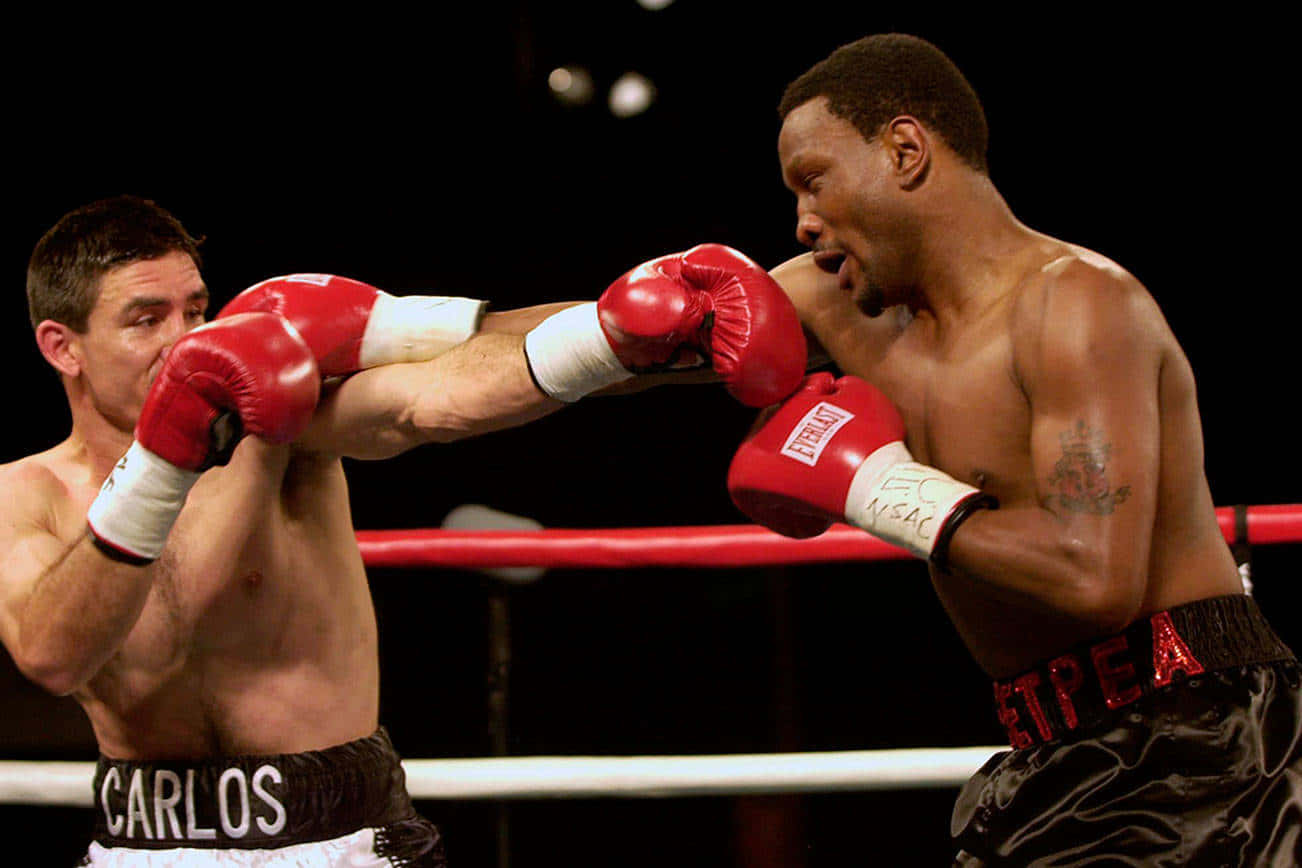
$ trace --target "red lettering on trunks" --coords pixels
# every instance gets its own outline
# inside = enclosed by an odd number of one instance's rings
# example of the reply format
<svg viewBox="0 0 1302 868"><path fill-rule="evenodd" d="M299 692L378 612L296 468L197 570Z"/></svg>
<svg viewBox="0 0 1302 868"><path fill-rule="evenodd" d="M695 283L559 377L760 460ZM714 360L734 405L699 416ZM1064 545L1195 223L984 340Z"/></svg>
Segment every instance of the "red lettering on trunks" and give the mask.
<svg viewBox="0 0 1302 868"><path fill-rule="evenodd" d="M1007 684L996 681L994 685L995 699L998 719L1006 728L1009 738L1010 745L1019 749L1031 746L1033 740L1030 735L1016 726L1018 715L1016 711L1007 704L1013 689Z"/></svg>
<svg viewBox="0 0 1302 868"><path fill-rule="evenodd" d="M1128 643L1124 635L1119 635L1091 647L1091 655L1107 707L1114 710L1135 701L1143 694L1139 684L1135 683L1122 690L1122 681L1135 678L1134 666L1130 663L1115 664L1108 658L1128 652Z"/></svg>
<svg viewBox="0 0 1302 868"><path fill-rule="evenodd" d="M1031 671L1017 678L1014 682L1014 689L1020 694L1030 713L1042 740L1049 741L1052 737L1052 732L1048 721L1035 693L1035 688L1042 682L1037 672Z"/></svg>
<svg viewBox="0 0 1302 868"><path fill-rule="evenodd" d="M1058 704L1068 729L1073 730L1078 726L1079 720L1071 696L1081 687L1084 677L1083 668L1077 658L1071 654L1065 654L1051 661L1048 665L1049 675Z"/></svg>
<svg viewBox="0 0 1302 868"><path fill-rule="evenodd" d="M1178 670L1188 675L1195 675L1204 672L1204 667L1196 658L1180 636L1167 612L1159 612L1151 617L1153 640L1153 654L1154 686L1163 687L1170 683Z"/></svg>

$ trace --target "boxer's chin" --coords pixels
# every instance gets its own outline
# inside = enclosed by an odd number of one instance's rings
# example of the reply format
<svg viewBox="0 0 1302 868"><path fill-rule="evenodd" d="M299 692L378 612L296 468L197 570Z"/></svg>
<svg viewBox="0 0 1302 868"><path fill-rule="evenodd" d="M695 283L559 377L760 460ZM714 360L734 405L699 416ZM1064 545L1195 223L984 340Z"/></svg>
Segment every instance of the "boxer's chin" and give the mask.
<svg viewBox="0 0 1302 868"><path fill-rule="evenodd" d="M879 287L869 285L861 289L855 296L855 304L858 309L867 316L875 318L883 313L886 307L884 296Z"/></svg>

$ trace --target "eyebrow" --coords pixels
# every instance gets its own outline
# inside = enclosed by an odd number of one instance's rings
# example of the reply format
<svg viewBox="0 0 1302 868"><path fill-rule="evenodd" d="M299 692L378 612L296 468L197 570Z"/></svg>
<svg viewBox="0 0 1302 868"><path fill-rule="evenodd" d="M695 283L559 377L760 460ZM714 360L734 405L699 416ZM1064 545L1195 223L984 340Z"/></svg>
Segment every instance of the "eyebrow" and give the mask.
<svg viewBox="0 0 1302 868"><path fill-rule="evenodd" d="M786 160L780 160L780 167L783 178L785 179L790 175L798 175L810 161L805 148L800 148L791 153Z"/></svg>
<svg viewBox="0 0 1302 868"><path fill-rule="evenodd" d="M169 298L158 296L140 296L132 299L121 309L120 314L126 315L141 309L165 305L171 303ZM192 293L186 298L186 302L206 301L209 297L209 293L206 287Z"/></svg>
<svg viewBox="0 0 1302 868"><path fill-rule="evenodd" d="M795 160L781 167L781 179L784 186L789 190L793 192L800 183L801 167Z"/></svg>

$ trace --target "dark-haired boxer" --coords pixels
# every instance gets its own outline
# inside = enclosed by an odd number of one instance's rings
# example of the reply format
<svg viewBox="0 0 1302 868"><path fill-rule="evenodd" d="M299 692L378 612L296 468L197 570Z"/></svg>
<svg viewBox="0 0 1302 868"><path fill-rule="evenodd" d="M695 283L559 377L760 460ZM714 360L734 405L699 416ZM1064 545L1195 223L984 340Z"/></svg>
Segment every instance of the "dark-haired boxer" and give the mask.
<svg viewBox="0 0 1302 868"><path fill-rule="evenodd" d="M121 196L67 214L37 243L28 268L29 308L38 346L62 380L72 417L71 434L52 448L0 467L0 637L23 673L53 693L75 696L90 719L101 754L94 782L97 830L84 863L91 865L351 866L442 865L445 861L439 832L412 809L398 755L378 721L378 661L375 617L351 520L341 456L376 458L529 421L632 375L633 368L707 357L738 398L758 405L784 398L801 380L805 349L793 306L772 279L732 250L713 245L658 260L614 282L597 302L486 314L475 300L390 296L362 283L327 275L291 275L255 285L205 325L208 292L200 275L197 243L174 217L147 201Z"/></svg>
<svg viewBox="0 0 1302 868"><path fill-rule="evenodd" d="M1152 297L1130 273L1094 252L1039 234L1017 221L986 172L986 120L975 92L946 56L923 40L891 33L842 46L789 85L781 102L778 150L785 183L796 195L797 237L813 251L773 272L794 300L806 327L848 376L817 375L761 423L736 454L728 480L735 503L756 521L796 538L821 533L832 521L846 521L927 559L936 592L972 654L994 680L995 705L1014 749L991 760L965 787L952 814L958 865L1293 865L1302 839L1302 705L1298 662L1247 595L1217 523L1203 467L1203 441L1191 367Z"/></svg>

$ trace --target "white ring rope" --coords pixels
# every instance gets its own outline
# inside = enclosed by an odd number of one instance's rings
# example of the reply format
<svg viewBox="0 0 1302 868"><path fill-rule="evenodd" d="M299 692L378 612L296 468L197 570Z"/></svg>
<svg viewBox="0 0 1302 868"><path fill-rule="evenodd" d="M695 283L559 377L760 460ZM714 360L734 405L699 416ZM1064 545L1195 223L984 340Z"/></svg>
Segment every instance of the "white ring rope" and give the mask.
<svg viewBox="0 0 1302 868"><path fill-rule="evenodd" d="M880 790L960 786L1001 747L894 749L888 750L684 756L590 757L552 756L455 759L413 759L402 762L413 799L473 799L611 797L655 797ZM91 807L93 762L7 761L0 761L0 803Z"/></svg>

